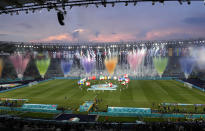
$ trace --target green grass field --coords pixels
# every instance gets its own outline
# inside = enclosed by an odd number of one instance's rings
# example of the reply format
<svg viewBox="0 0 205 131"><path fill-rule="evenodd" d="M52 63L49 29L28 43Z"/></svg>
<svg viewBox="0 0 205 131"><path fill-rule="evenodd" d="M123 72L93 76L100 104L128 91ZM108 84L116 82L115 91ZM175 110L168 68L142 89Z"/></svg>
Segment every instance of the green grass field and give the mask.
<svg viewBox="0 0 205 131"><path fill-rule="evenodd" d="M102 99L102 101L99 105L99 110L104 110L108 106L137 107L152 107L153 102L157 104L162 102L177 103L186 103L201 104L205 104L205 93L196 89L190 89L186 87L181 83L174 80L131 80L129 84L128 88L126 88L121 85L120 84L116 91L87 91L87 87L83 86L81 90L77 84L77 80L64 80L53 80L45 82L40 83L31 87L25 87L7 92L3 93L0 93L0 98L20 98L29 99L29 103L46 104L57 104L66 108L66 109L70 108L76 110L82 104L87 100L94 100L96 97ZM104 81L92 81L91 85L92 84L102 83ZM118 83L113 81L116 85Z"/></svg>

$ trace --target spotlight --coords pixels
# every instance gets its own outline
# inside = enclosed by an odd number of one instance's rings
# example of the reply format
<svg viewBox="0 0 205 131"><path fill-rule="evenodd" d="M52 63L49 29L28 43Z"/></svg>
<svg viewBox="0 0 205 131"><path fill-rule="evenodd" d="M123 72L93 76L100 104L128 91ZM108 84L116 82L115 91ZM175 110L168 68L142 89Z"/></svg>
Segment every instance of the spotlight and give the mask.
<svg viewBox="0 0 205 131"><path fill-rule="evenodd" d="M53 8L51 3L48 3L47 10L49 11Z"/></svg>
<svg viewBox="0 0 205 131"><path fill-rule="evenodd" d="M59 24L63 26L65 25L64 22L64 16L62 12L60 10L57 14Z"/></svg>
<svg viewBox="0 0 205 131"><path fill-rule="evenodd" d="M190 5L191 3L191 1L189 0L187 0L187 4Z"/></svg>
<svg viewBox="0 0 205 131"><path fill-rule="evenodd" d="M137 3L137 2L135 0L134 5L135 7Z"/></svg>
<svg viewBox="0 0 205 131"><path fill-rule="evenodd" d="M179 4L182 5L183 4L181 0L178 0Z"/></svg>
<svg viewBox="0 0 205 131"><path fill-rule="evenodd" d="M159 0L160 3L164 4L164 0Z"/></svg>
<svg viewBox="0 0 205 131"><path fill-rule="evenodd" d="M65 16L67 13L67 11L65 9L64 12Z"/></svg>
<svg viewBox="0 0 205 131"><path fill-rule="evenodd" d="M106 9L106 4L107 3L103 2L103 5Z"/></svg>
<svg viewBox="0 0 205 131"><path fill-rule="evenodd" d="M53 8L56 10L58 10L57 6L54 2L53 4Z"/></svg>
<svg viewBox="0 0 205 131"><path fill-rule="evenodd" d="M65 6L63 2L62 5L62 9L65 10Z"/></svg>
<svg viewBox="0 0 205 131"><path fill-rule="evenodd" d="M152 5L155 5L155 1L152 1Z"/></svg>
<svg viewBox="0 0 205 131"><path fill-rule="evenodd" d="M112 7L116 6L115 5L114 1L112 4Z"/></svg>
<svg viewBox="0 0 205 131"><path fill-rule="evenodd" d="M20 12L16 11L16 15L19 15L19 13Z"/></svg>
<svg viewBox="0 0 205 131"><path fill-rule="evenodd" d="M99 7L97 3L96 6L97 9Z"/></svg>

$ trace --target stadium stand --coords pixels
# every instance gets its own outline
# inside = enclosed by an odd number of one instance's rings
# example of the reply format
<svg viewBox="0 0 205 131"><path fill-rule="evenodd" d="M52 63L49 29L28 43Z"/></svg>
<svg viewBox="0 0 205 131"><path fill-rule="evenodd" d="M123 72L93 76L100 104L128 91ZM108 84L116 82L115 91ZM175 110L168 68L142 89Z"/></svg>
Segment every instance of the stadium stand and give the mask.
<svg viewBox="0 0 205 131"><path fill-rule="evenodd" d="M180 131L193 130L203 130L205 127L205 121L201 120L197 121L190 121L180 122L180 119L179 122L152 122L137 124L139 123L120 123L100 122L87 122L75 123L71 122L71 123L66 122L54 121L43 121L26 119L7 117L0 117L0 128L1 130L22 131L22 130L27 131L31 130L38 131L57 131L78 130L101 130L105 131L110 130L137 130L156 131L154 130L161 131L169 131L176 130Z"/></svg>
<svg viewBox="0 0 205 131"><path fill-rule="evenodd" d="M201 88L204 88L205 90L205 81L198 78L191 78L187 79L183 79L183 81L190 83L197 86Z"/></svg>

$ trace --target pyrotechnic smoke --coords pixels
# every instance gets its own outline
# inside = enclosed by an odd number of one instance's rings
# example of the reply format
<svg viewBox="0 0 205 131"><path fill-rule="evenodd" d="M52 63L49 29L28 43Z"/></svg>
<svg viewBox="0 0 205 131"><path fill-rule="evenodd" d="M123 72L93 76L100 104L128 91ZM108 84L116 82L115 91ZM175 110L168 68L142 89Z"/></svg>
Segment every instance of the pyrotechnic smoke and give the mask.
<svg viewBox="0 0 205 131"><path fill-rule="evenodd" d="M15 54L11 56L10 55L10 59L12 62L18 76L18 78L22 78L25 70L30 59L30 56L29 55L25 55L18 53L19 54Z"/></svg>
<svg viewBox="0 0 205 131"><path fill-rule="evenodd" d="M67 76L70 71L71 67L73 63L73 60L66 60L68 61L64 60L61 60L61 68L64 74L64 76Z"/></svg>
<svg viewBox="0 0 205 131"><path fill-rule="evenodd" d="M3 68L3 60L4 59L0 58L0 79L2 74Z"/></svg>
<svg viewBox="0 0 205 131"><path fill-rule="evenodd" d="M36 65L40 75L41 75L41 76L43 79L47 71L50 64L50 57L49 59L48 55L41 54L37 54L41 57L39 58L37 58L36 63Z"/></svg>

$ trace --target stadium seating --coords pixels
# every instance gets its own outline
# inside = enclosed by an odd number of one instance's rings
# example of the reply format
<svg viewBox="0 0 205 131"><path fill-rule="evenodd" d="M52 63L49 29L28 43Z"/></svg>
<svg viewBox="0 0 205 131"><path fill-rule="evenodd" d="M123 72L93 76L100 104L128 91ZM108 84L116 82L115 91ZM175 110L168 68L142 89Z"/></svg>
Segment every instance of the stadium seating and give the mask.
<svg viewBox="0 0 205 131"><path fill-rule="evenodd" d="M150 114L151 113L151 109L149 108L137 108L123 107L108 107L108 112L111 113L129 113L144 114Z"/></svg>
<svg viewBox="0 0 205 131"><path fill-rule="evenodd" d="M200 79L195 78L191 78L189 79L183 79L183 81L190 83L197 86L201 88L204 88L205 90L205 81Z"/></svg>

